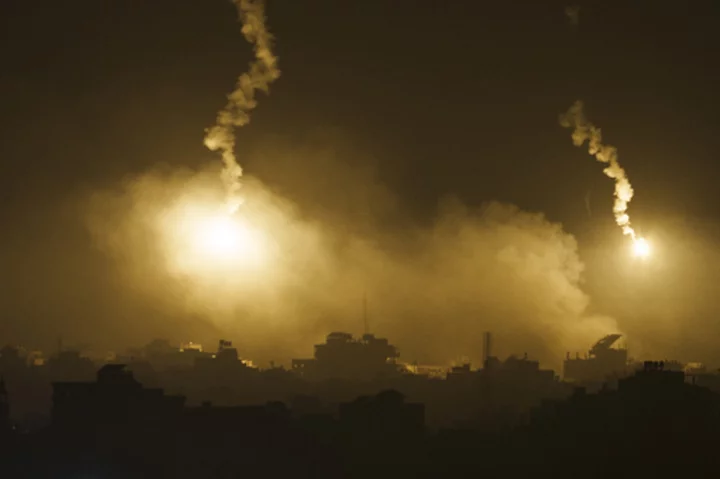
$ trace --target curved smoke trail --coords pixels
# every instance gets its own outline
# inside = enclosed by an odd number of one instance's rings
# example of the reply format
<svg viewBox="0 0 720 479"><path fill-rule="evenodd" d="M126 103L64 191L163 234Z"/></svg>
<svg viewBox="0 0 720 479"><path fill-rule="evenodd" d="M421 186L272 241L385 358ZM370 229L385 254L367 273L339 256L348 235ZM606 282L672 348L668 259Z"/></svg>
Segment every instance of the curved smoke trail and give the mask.
<svg viewBox="0 0 720 479"><path fill-rule="evenodd" d="M258 89L268 93L269 85L281 75L277 63L277 59L272 52L272 43L273 37L266 28L265 22L264 3L260 0L234 0L242 23L242 32L248 42L254 45L255 60L251 62L249 70L238 78L235 90L228 95L228 103L217 115L216 124L207 130L204 142L211 151L220 151L224 165L222 179L226 189L229 212L234 213L242 203L240 192L241 185L240 181L243 171L237 160L234 152L235 142L234 128L246 125L250 119L249 113L257 106L255 95Z"/></svg>
<svg viewBox="0 0 720 479"><path fill-rule="evenodd" d="M580 147L587 141L589 145L589 153L599 161L607 165L603 171L609 177L615 180L615 200L613 209L616 222L622 229L624 235L629 235L634 241L637 239L635 231L632 227L627 213L628 205L633 196L634 192L625 171L619 164L616 148L602 143L601 130L588 121L583 111L583 105L582 101L576 101L572 106L560 119L560 124L564 127L573 129L572 137L574 145Z"/></svg>

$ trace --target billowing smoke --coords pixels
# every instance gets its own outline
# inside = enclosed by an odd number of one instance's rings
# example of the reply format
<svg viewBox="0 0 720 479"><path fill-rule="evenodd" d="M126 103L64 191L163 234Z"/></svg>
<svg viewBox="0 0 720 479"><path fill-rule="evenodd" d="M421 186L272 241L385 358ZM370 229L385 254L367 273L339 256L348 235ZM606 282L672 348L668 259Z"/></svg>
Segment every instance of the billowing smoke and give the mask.
<svg viewBox="0 0 720 479"><path fill-rule="evenodd" d="M312 354L311 346L333 330L362 331L363 298L368 297L371 330L389 337L402 348L404 359L446 363L461 355L478 360L481 353L481 332L491 330L498 334L499 353L527 352L556 367L565 349L584 349L599 336L615 329L613 320L587 314L589 299L580 288L582 268L574 238L540 214L524 212L511 205L492 203L472 210L453 198L445 200L431 228L410 224L393 195L372 176L364 157L353 166L348 154L338 155L337 145L278 147L278 139L259 151L268 156L254 162L259 174L276 182L269 186L252 177L243 180L243 196L253 199L243 207L243 234L238 245L253 261L230 262L227 255L209 256L196 241L196 231L215 227L206 217L222 197L212 180L216 172L158 170L126 182L113 191L96 192L89 204L88 224L98 246L117 260L122 282L167 315L202 317L235 339L244 354L255 360L287 361L290 357ZM271 50L271 37L264 25L263 3L247 0L236 0L246 39L255 45L256 60L242 77L204 140L209 149L221 151L224 165L222 175L231 213L242 203L239 193L242 170L235 156L234 128L248 123L257 90L265 90L280 74ZM599 132L584 121L578 131L586 131L603 159L608 151L599 142ZM222 248L223 232L209 245ZM182 334L177 325L168 325L169 333ZM332 177L332 185L319 184Z"/></svg>
<svg viewBox="0 0 720 479"><path fill-rule="evenodd" d="M629 217L627 213L628 205L632 199L634 192L624 169L620 166L616 148L602 143L601 130L588 121L583 110L583 105L582 101L576 101L568 111L560 119L560 124L564 127L573 129L572 137L574 145L580 147L587 141L589 148L589 153L595 157L598 161L607 165L603 171L609 177L615 181L615 187L614 194L615 198L613 210L617 224L622 228L623 234L628 235L636 241L636 234L630 223Z"/></svg>
<svg viewBox="0 0 720 479"><path fill-rule="evenodd" d="M271 51L273 37L265 26L264 3L260 0L234 0L242 22L242 31L247 41L254 45L255 60L250 64L250 69L238 78L235 90L228 95L228 103L218 114L215 126L208 129L205 139L205 145L211 150L220 151L224 165L222 177L226 190L228 206L231 212L235 212L243 201L240 195L240 181L243 171L235 155L235 139L234 128L246 125L250 119L249 113L257 106L256 91L261 90L267 93L270 84L280 76L280 71L277 65L277 59Z"/></svg>
<svg viewBox="0 0 720 479"><path fill-rule="evenodd" d="M149 299L164 316L201 317L215 325L208 338L220 331L235 340L244 355L254 360L286 362L292 357L312 356L312 346L333 330L362 333L363 295L367 292L370 329L400 346L403 360L446 364L459 356L467 356L478 364L482 351L482 331L494 331L499 355L525 352L556 368L567 350L585 350L600 336L617 330L613 320L589 314L589 298L581 289L583 265L578 256L576 239L538 213L525 212L510 204L491 203L474 209L451 197L442 202L432 226L419 226L410 220L392 193L378 182L365 157L354 162L352 148L284 144L277 138L248 159L275 183L267 185L249 176L244 179L244 194L253 200L243 206L243 216L263 229L271 255L261 269L208 274L208 270L183 268L176 258L186 256L174 227L178 205L212 203L222 196L212 179L216 172L158 170L126 182L114 190L98 192L90 202L88 224L98 246L116 260L125 287ZM174 341L204 339L187 336L182 325L167 323L167 336ZM333 178L332 187L320 187L325 178ZM300 160L305 166L301 172L294 167ZM150 339L139 335L138 342Z"/></svg>

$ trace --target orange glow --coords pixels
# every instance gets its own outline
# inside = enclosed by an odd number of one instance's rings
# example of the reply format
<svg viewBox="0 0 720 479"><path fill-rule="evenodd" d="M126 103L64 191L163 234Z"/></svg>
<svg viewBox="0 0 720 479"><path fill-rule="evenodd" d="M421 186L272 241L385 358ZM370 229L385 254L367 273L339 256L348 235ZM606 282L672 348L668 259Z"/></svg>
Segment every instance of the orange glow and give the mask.
<svg viewBox="0 0 720 479"><path fill-rule="evenodd" d="M183 203L177 205L164 216L161 230L166 239L166 252L170 267L180 273L196 277L205 276L229 279L248 272L258 272L266 266L268 255L268 241L263 231L253 225L249 218L238 214L230 215L224 208L202 202L194 203Z"/></svg>
<svg viewBox="0 0 720 479"><path fill-rule="evenodd" d="M197 224L193 225L195 237L193 241L196 253L209 261L228 261L232 262L236 260L249 261L257 260L262 254L261 238L247 223L229 215L219 214L215 216L196 218Z"/></svg>
<svg viewBox="0 0 720 479"><path fill-rule="evenodd" d="M649 243L646 239L642 238L638 238L633 240L632 251L634 256L640 258L648 258L651 254L651 247Z"/></svg>

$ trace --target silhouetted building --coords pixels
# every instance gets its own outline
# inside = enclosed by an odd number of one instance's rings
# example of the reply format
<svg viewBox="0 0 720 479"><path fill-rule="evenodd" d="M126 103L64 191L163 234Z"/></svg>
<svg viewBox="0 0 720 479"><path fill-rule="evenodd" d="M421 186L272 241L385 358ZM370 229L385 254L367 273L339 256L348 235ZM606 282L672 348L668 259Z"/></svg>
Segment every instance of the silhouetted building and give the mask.
<svg viewBox="0 0 720 479"><path fill-rule="evenodd" d="M471 364L467 363L457 366L453 366L447 374L446 378L449 380L453 378L460 377L471 373Z"/></svg>
<svg viewBox="0 0 720 479"><path fill-rule="evenodd" d="M60 381L71 382L91 381L95 375L96 367L94 363L88 358L81 356L80 352L71 350L64 350L49 359L46 364L47 371L51 381L60 382Z"/></svg>
<svg viewBox="0 0 720 479"><path fill-rule="evenodd" d="M236 348L232 347L232 341L220 340L218 350L215 354L208 356L199 356L195 358L194 364L197 371L202 374L232 373L243 372L251 368L241 359Z"/></svg>
<svg viewBox="0 0 720 479"><path fill-rule="evenodd" d="M497 357L491 355L492 341L492 334L487 331L484 335L483 368L477 371L485 378L499 380L512 383L523 383L530 385L555 382L556 377L554 371L541 369L539 361L529 359L527 353L520 357L513 355L509 356L504 362Z"/></svg>
<svg viewBox="0 0 720 479"><path fill-rule="evenodd" d="M408 436L416 437L422 436L424 429L424 405L419 403L406 403L403 395L396 390L388 390L378 393L375 397L362 396L349 403L340 404L339 414L341 427L361 437L376 438L380 437L386 439Z"/></svg>
<svg viewBox="0 0 720 479"><path fill-rule="evenodd" d="M432 365L422 365L415 362L413 363L405 363L401 364L401 372L403 372L417 376L436 379L444 379L447 375L448 371L446 366Z"/></svg>
<svg viewBox="0 0 720 479"><path fill-rule="evenodd" d="M683 474L703 476L697 472L717 463L717 454L714 441L720 417L720 403L716 394L686 382L682 371L665 370L663 362L645 362L642 370L638 370L634 375L619 379L617 389L604 389L594 394L587 394L583 388L577 388L576 394L564 401L549 401L533 413L528 436L523 439L523 443L536 445L537 449L524 451L530 455L531 462L540 461L555 467L580 467L595 463L593 478L617 474L616 461L621 460L624 465L636 467L646 475L648 471L666 473L665 466L683 464L696 469L683 468Z"/></svg>
<svg viewBox="0 0 720 479"><path fill-rule="evenodd" d="M150 364L154 371L161 372L169 370L187 369L192 368L197 358L211 358L213 353L203 352L202 346L191 342L182 344L178 347L174 347L167 340L161 339L155 339L143 348L129 350L126 356L118 359L118 362L132 363L142 360L146 361Z"/></svg>
<svg viewBox="0 0 720 479"><path fill-rule="evenodd" d="M665 362L649 361L645 361L643 365L643 369L638 371L633 375L619 380L618 385L618 389L621 393L637 391L647 391L651 389L664 390L669 390L682 388L685 382L685 375L684 371L675 369L666 369Z"/></svg>
<svg viewBox="0 0 720 479"><path fill-rule="evenodd" d="M27 369L26 358L21 353L21 349L6 344L0 351L0 373L21 374Z"/></svg>
<svg viewBox="0 0 720 479"><path fill-rule="evenodd" d="M679 371L684 372L686 368L684 363L676 360L666 360L668 359L662 361L662 367L664 371ZM628 363L627 372L628 370L628 375L633 374L638 371L642 371L646 370L648 366L647 362L636 361L634 362ZM661 362L654 361L659 364Z"/></svg>
<svg viewBox="0 0 720 479"><path fill-rule="evenodd" d="M284 404L275 402L255 406L213 407L209 401L199 407L185 408L184 397L166 396L161 389L145 389L124 365L110 364L98 370L96 383L54 383L53 425L50 431L52 448L38 448L47 453L47 462L54 465L53 473L69 464L70 477L76 477L78 470L96 470L98 466L117 475L99 477L234 477L241 472L256 478L265 473L275 477L285 477L311 463L320 464L321 456L313 457L319 446L315 446L312 437L294 425L294 419Z"/></svg>
<svg viewBox="0 0 720 479"><path fill-rule="evenodd" d="M216 441L225 435L234 436L243 431L239 442L251 443L259 441L261 435L266 435L274 430L286 428L291 418L290 412L283 403L270 402L265 405L219 407L214 406L209 402L205 402L199 407L187 408L184 413L183 427L192 432L201 440L206 442L210 440L210 436L216 436L212 439Z"/></svg>
<svg viewBox="0 0 720 479"><path fill-rule="evenodd" d="M435 397L427 399L428 420L432 423L439 423L467 429L481 428L486 431L512 428L519 422L522 416L544 399L566 397L568 393L566 385L558 380L553 370L540 370L540 364L525 355L521 357L511 356L504 361L492 356L484 357L484 369L471 370L469 366L454 368L449 374Z"/></svg>
<svg viewBox="0 0 720 479"><path fill-rule="evenodd" d="M521 382L529 384L552 383L556 378L554 370L549 370L541 369L539 361L528 359L527 355L520 357L511 355L503 362L494 357L487 358L485 369L478 371L485 376L512 382Z"/></svg>
<svg viewBox="0 0 720 479"><path fill-rule="evenodd" d="M140 383L147 387L155 388L160 386L160 382L157 373L150 362L146 360L136 360L125 363L127 368Z"/></svg>
<svg viewBox="0 0 720 479"><path fill-rule="evenodd" d="M337 378L368 380L374 379L380 376L390 376L398 374L398 367L395 361L399 356L397 349L384 338L377 338L371 334L364 334L361 339L357 340L349 333L335 332L328 335L325 344L316 345L314 359L293 359L291 369L305 379L318 380Z"/></svg>
<svg viewBox="0 0 720 479"><path fill-rule="evenodd" d="M567 381L584 384L599 383L613 377L623 377L627 375L628 352L626 348L612 348L614 343L621 338L621 334L611 334L599 340L590 350L586 358L571 358L569 354L564 362L563 377Z"/></svg>
<svg viewBox="0 0 720 479"><path fill-rule="evenodd" d="M702 370L698 369L694 370L686 370L686 377L691 383L701 387L704 387L717 393L720 393L720 371L710 372L703 368Z"/></svg>
<svg viewBox="0 0 720 479"><path fill-rule="evenodd" d="M10 407L9 400L4 378L0 376L0 434L10 429Z"/></svg>
<svg viewBox="0 0 720 479"><path fill-rule="evenodd" d="M170 415L180 413L184 405L184 398L179 396L165 396L162 389L145 389L122 364L109 364L104 366L97 372L97 382L53 382L53 400L52 421L54 427L77 430L98 425L127 425L132 423L157 421Z"/></svg>

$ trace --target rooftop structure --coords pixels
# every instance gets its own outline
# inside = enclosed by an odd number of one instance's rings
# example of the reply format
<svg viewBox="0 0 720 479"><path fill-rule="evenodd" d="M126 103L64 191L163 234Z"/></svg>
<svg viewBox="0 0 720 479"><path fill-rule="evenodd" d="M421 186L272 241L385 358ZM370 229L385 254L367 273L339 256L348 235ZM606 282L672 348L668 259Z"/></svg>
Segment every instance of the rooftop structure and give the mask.
<svg viewBox="0 0 720 479"><path fill-rule="evenodd" d="M569 352L564 362L563 373L565 381L580 383L593 383L602 382L610 378L626 376L628 367L628 353L625 347L612 348L615 343L623 336L619 334L611 334L602 338L592 346L586 356L582 358L578 355L572 359Z"/></svg>
<svg viewBox="0 0 720 479"><path fill-rule="evenodd" d="M301 376L310 379L344 378L351 379L372 379L378 376L396 373L398 369L395 362L399 355L396 347L390 344L387 339L377 338L372 334L365 334L359 339L355 339L351 334L342 332L333 332L328 335L324 344L315 345L314 359L293 359L291 369Z"/></svg>

